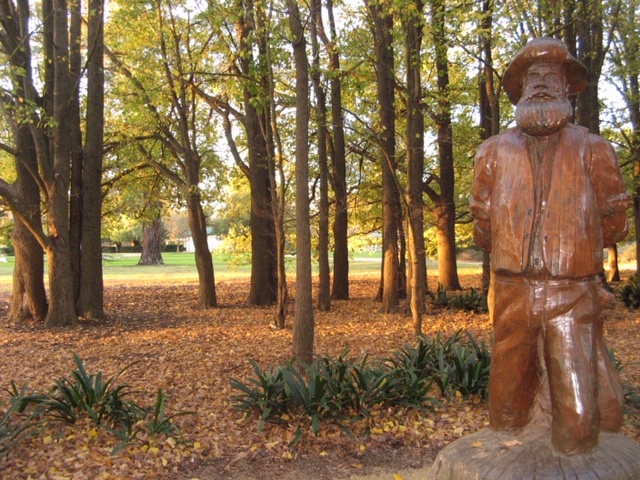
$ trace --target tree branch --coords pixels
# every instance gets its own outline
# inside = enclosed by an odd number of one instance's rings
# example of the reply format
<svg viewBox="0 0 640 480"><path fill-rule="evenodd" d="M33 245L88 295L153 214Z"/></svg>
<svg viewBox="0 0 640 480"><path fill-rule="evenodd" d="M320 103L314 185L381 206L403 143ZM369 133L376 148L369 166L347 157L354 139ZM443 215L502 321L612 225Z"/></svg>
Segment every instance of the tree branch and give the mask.
<svg viewBox="0 0 640 480"><path fill-rule="evenodd" d="M50 247L50 240L45 234L42 228L38 228L32 221L29 213L18 197L15 186L0 178L0 197L2 197L12 212L14 216L20 220L27 228L42 247L47 251Z"/></svg>

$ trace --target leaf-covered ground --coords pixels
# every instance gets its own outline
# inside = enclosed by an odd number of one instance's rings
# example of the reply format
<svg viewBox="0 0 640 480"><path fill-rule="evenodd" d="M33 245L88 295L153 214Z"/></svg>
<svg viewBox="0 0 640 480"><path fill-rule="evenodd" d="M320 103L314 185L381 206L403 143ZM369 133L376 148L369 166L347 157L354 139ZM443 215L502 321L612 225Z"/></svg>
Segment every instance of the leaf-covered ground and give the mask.
<svg viewBox="0 0 640 480"><path fill-rule="evenodd" d="M380 409L368 420L352 425L353 439L333 424L322 425L320 435L313 436L308 425L301 440L293 447L289 446L298 425L288 427L268 425L259 433L257 417L245 419L234 410L229 378L243 379L252 374L249 357L263 367L290 360L293 311L289 312L287 328L282 332L271 327L272 309L247 307L248 279L224 280L216 285L221 308L201 311L196 308L197 286L194 282L174 284L107 284L105 305L110 319L105 322L82 321L77 329L46 330L32 323L13 325L0 322L0 388L8 387L12 380L43 393L51 387L54 379L69 375L74 368L73 353L79 354L89 372L113 376L129 363L135 362L118 380L131 386L139 403L151 405L159 387L168 395L167 414L192 410L195 414L175 418L185 438L146 439L112 456L111 451L119 441L108 432L82 420L74 426L46 425L37 435L24 439L6 458L0 459L0 478L85 479L129 479L150 478L193 479L331 479L372 474L383 469L388 474L375 478L394 478L394 472L427 466L446 443L487 426L486 404L477 400L444 402L434 413ZM412 343L410 318L403 315L380 315L373 300L378 278L363 276L353 278L350 301L334 302L331 313L316 312L316 353L337 356L349 345L352 357L367 353L370 358L386 357L405 343ZM639 357L640 316L619 306L606 312L606 340L626 366L622 379L636 389L640 389ZM491 333L488 316L434 309L424 319L424 333L449 336L462 327L470 330L475 337L489 341ZM624 434L640 442L640 413L632 410L625 418ZM461 276L464 287L479 286L479 275ZM9 296L0 294L0 317L6 318ZM372 433L368 438L363 433L370 428Z"/></svg>

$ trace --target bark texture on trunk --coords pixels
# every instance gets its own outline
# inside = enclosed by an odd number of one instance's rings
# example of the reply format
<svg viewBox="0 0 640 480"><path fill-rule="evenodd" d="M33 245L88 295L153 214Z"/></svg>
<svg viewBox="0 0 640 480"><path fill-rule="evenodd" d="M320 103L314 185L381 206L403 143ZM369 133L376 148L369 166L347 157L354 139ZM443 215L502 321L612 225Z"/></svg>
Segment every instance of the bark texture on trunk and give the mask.
<svg viewBox="0 0 640 480"><path fill-rule="evenodd" d="M258 136L252 142L254 146L250 154L250 167L251 207L250 219L252 259L251 266L251 282L248 302L252 305L271 305L275 302L277 294L277 276L275 230L271 201L270 182L268 171L268 157L257 115L254 126L247 133Z"/></svg>
<svg viewBox="0 0 640 480"><path fill-rule="evenodd" d="M481 8L481 28L482 32L480 40L481 72L479 86L481 139L485 140L499 133L500 125L500 106L494 78L492 47L492 35L494 0L483 0ZM482 287L484 292L488 291L490 283L490 254L483 250L482 265Z"/></svg>
<svg viewBox="0 0 640 480"><path fill-rule="evenodd" d="M90 0L89 11L88 41L92 48L87 67L87 108L86 135L83 156L82 230L81 275L80 295L78 301L78 310L85 318L102 319L106 317L104 310L104 292L101 237L102 199L101 185L103 165L104 107L104 46L103 23L104 0Z"/></svg>
<svg viewBox="0 0 640 480"><path fill-rule="evenodd" d="M407 128L406 132L407 152L407 185L405 193L407 208L407 222L410 268L408 296L410 309L413 323L414 334L418 336L422 334L422 318L427 288L427 276L424 233L423 175L424 165L424 121L422 99L421 77L420 73L421 59L420 50L422 42L422 33L423 23L421 14L408 17L405 21L405 51L407 95ZM418 12L422 12L424 5L422 0L416 0L415 5Z"/></svg>
<svg viewBox="0 0 640 480"><path fill-rule="evenodd" d="M142 249L142 253L138 265L164 265L161 249L162 243L162 224L160 214L158 214L151 224L145 224L144 227Z"/></svg>
<svg viewBox="0 0 640 480"><path fill-rule="evenodd" d="M75 326L77 323L77 318L73 293L73 279L71 266L69 246L65 239L59 238L52 241L52 245L46 251L48 263L50 293L49 308L45 323L46 327L56 327Z"/></svg>
<svg viewBox="0 0 640 480"><path fill-rule="evenodd" d="M47 200L48 240L45 250L48 259L50 296L48 313L45 323L48 327L71 326L77 324L69 235L69 190L71 152L69 114L69 101L71 97L72 85L68 64L69 46L67 16L68 12L66 0L53 0L53 19L54 75L53 116L57 123L53 131L53 164L47 164L44 168L51 168L45 179L48 196Z"/></svg>
<svg viewBox="0 0 640 480"><path fill-rule="evenodd" d="M293 46L296 76L296 234L297 238L295 314L293 330L293 353L299 363L310 365L313 360L314 334L314 319L312 291L310 215L308 179L309 173L309 114L309 79L305 35L296 0L288 0L289 20Z"/></svg>
<svg viewBox="0 0 640 480"><path fill-rule="evenodd" d="M12 240L14 246L15 262L13 277L13 292L9 316L10 322L19 322L28 318L32 318L37 321L43 321L47 315L48 304L43 280L44 266L43 249L33 236L19 219L15 219Z"/></svg>
<svg viewBox="0 0 640 480"><path fill-rule="evenodd" d="M448 45L445 32L446 8L444 0L432 0L432 32L435 48L435 59L437 74L438 98L437 112L434 119L437 127L437 137L439 164L439 181L440 193L436 194L432 191L430 195L435 204L437 236L439 283L451 290L461 290L457 272L455 236L455 187L453 145L453 133L451 119L451 103L449 95Z"/></svg>
<svg viewBox="0 0 640 480"><path fill-rule="evenodd" d="M199 306L203 308L210 308L217 307L213 261L208 245L206 224L204 212L200 201L200 197L195 186L189 189L187 204L190 228L194 244L195 252L195 260L199 278Z"/></svg>
<svg viewBox="0 0 640 480"><path fill-rule="evenodd" d="M321 3L317 0L312 0L311 9L314 14L311 24L311 38L313 57L312 78L316 100L317 145L318 153L320 201L319 206L318 235L318 266L319 272L318 307L319 311L329 311L331 304L331 285L329 261L329 211L328 188L328 162L327 139L327 118L326 97L322 82L320 64L320 54L318 38L322 25L318 25L322 10Z"/></svg>
<svg viewBox="0 0 640 480"><path fill-rule="evenodd" d="M24 223L14 215L14 230L12 234L12 241L14 246L15 262L13 277L13 293L9 317L10 321L15 322L31 317L39 322L45 319L48 307L43 277L44 273L44 253L43 248ZM19 126L16 135L17 152L15 158L17 178L15 185L18 191L18 196L25 205L31 223L38 229L42 229L40 205L40 192L31 171L37 171L37 161L35 147L28 126Z"/></svg>
<svg viewBox="0 0 640 480"><path fill-rule="evenodd" d="M393 29L393 16L382 10L382 6L374 2L368 2L368 7L371 13L373 20L376 59L377 95L378 99L381 131L380 136L380 158L382 174L382 212L383 227L382 231L383 255L381 270L381 291L378 296L382 302L381 311L385 313L395 312L398 308L400 296L398 230L398 224L401 217L398 213L399 194L396 183L395 172L396 163L395 154L394 58L392 33Z"/></svg>
<svg viewBox="0 0 640 480"><path fill-rule="evenodd" d="M344 119L342 101L342 84L340 72L340 49L336 47L337 31L333 11L333 0L327 0L326 5L332 42L326 44L329 53L331 76L330 80L331 116L333 139L332 157L332 172L335 206L333 228L334 244L332 298L338 300L349 300L349 261L348 238L348 203L346 177L346 146L344 128Z"/></svg>
<svg viewBox="0 0 640 480"><path fill-rule="evenodd" d="M608 265L609 269L607 277L607 282L619 282L621 278L618 263L618 252L617 245L614 245L608 248Z"/></svg>

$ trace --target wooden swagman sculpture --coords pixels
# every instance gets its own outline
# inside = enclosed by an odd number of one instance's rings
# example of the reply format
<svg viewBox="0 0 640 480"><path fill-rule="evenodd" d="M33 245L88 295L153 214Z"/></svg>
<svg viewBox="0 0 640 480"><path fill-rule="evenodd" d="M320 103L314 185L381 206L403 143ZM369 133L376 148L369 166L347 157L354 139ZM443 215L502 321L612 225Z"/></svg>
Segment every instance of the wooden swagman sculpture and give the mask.
<svg viewBox="0 0 640 480"><path fill-rule="evenodd" d="M622 240L628 234L625 210L630 206L618 163L610 142L571 123L574 111L568 97L586 88L587 69L569 53L563 42L552 38L535 38L520 50L503 75L503 86L515 109L516 126L485 141L477 153L471 207L475 219L474 235L479 246L491 252L490 315L495 329L489 387L490 432L478 443L496 443L486 470L470 466L469 445L457 453L458 459L448 458L449 468L440 457L432 469L432 478L547 478L547 475L531 476L522 465L540 472L554 463L552 456L579 456L593 451L598 444L600 431L615 432L622 426L623 389L602 341L601 304L609 298L599 275L603 272L603 248ZM529 441L547 446L531 447L528 455L521 452L495 477L487 473L504 447L504 435L511 435L521 445ZM630 467L631 476L611 478L640 478L640 458ZM455 441L443 456L455 457ZM549 471L548 478L563 478L565 475ZM584 478L606 478L600 471ZM455 461L465 466L453 475ZM522 432L539 431L532 437L522 436Z"/></svg>
<svg viewBox="0 0 640 480"><path fill-rule="evenodd" d="M542 340L552 408L552 441L558 451L570 454L590 451L596 444L600 427L617 432L622 422L622 389L602 342L602 329L599 316L602 291L603 248L621 240L627 235L626 214L629 202L613 148L607 141L569 122L573 114L568 94L577 93L586 87L586 68L570 55L561 40L541 38L532 41L519 52L504 74L503 87L516 108L516 127L486 141L478 151L471 208L475 218L475 239L478 244L492 253L491 313L495 336L490 379L490 426L497 430L521 428L529 422L535 395L540 383L537 349L538 337Z"/></svg>

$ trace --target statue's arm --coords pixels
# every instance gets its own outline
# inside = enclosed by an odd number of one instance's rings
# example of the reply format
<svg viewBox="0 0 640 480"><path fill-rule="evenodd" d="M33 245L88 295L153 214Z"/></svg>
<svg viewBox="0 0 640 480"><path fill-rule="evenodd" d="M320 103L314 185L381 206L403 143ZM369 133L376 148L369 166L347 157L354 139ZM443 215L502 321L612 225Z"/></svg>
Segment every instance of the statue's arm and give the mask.
<svg viewBox="0 0 640 480"><path fill-rule="evenodd" d="M592 152L590 176L597 196L602 223L603 243L605 247L610 246L624 239L628 232L626 210L631 203L629 194L625 192L624 182L620 170L617 156L611 144L607 141L594 135L590 135Z"/></svg>
<svg viewBox="0 0 640 480"><path fill-rule="evenodd" d="M482 248L488 251L491 249L491 232L490 213L492 190L493 192L495 150L497 143L496 137L492 137L481 145L476 156L472 192L472 197L470 201L470 209L474 219L474 238L477 244Z"/></svg>

